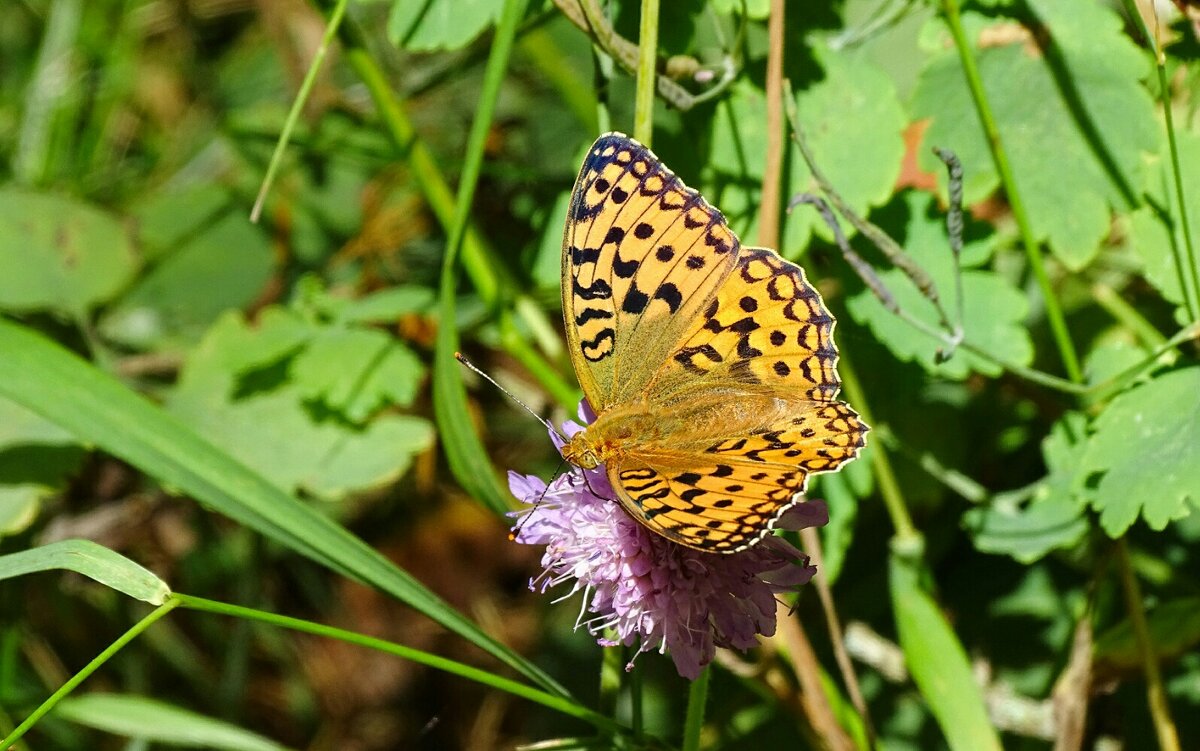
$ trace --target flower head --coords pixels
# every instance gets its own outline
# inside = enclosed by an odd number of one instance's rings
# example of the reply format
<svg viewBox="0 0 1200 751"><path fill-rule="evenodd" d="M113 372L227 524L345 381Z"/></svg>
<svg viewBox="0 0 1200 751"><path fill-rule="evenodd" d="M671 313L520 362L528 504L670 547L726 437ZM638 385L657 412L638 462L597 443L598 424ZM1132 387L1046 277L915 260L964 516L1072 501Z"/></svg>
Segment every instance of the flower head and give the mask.
<svg viewBox="0 0 1200 751"><path fill-rule="evenodd" d="M571 584L562 600L581 590L589 617L580 616L580 623L605 646L636 646L637 653L669 650L679 674L693 680L713 658L717 647L749 648L757 643L757 634L772 635L775 629L775 595L806 583L816 571L803 553L779 537L769 536L746 551L730 554L707 553L684 547L653 533L633 519L618 503L603 467L590 470L575 469L554 479L548 488L540 478L509 472L509 486L515 497L533 506L523 512L517 542L547 546L542 561L544 572L531 581L531 590ZM777 526L795 529L827 523L828 515L824 502L812 501L796 505ZM570 421L563 426L569 437L583 428ZM595 417L583 404L579 414L586 423ZM610 627L617 636L613 641L601 635ZM552 433L552 439L561 451L563 439Z"/></svg>

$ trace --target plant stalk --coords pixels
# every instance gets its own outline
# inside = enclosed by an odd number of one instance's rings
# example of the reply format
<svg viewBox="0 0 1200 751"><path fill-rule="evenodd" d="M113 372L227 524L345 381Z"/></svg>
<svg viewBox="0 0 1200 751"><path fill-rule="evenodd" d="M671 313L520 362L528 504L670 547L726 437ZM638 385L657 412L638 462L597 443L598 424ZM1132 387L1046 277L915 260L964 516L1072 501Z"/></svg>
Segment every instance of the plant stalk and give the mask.
<svg viewBox="0 0 1200 751"><path fill-rule="evenodd" d="M1076 351L1067 328L1065 318L1051 283L1020 192L1017 187L1010 163L983 85L982 79L962 24L957 0L942 0L944 15L958 51L965 76L999 176L1003 185L1033 273L1043 294L1047 319L1066 372L1071 381L1081 383L1083 377Z"/></svg>

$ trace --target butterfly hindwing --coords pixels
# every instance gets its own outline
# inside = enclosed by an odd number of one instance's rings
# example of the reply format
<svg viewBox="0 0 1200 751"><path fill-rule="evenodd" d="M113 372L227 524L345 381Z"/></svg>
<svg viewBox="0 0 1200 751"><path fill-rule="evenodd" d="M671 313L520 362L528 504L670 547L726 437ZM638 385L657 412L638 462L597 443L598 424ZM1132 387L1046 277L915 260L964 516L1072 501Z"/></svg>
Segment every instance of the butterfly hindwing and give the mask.
<svg viewBox="0 0 1200 751"><path fill-rule="evenodd" d="M655 364L663 362L671 348L710 301L734 265L740 246L719 212L677 178L645 146L615 132L601 137L591 148L575 185L564 232L562 287L564 314L571 355L586 396L597 411L626 401L642 391L650 378Z"/></svg>
<svg viewBox="0 0 1200 751"><path fill-rule="evenodd" d="M630 439L625 456L609 464L609 476L624 507L649 528L690 547L728 553L755 543L787 509L796 503L809 474L835 470L843 463L854 458L865 442L866 429L852 409L840 402L794 401L747 392L729 392L716 399L699 397L673 409L672 417L660 420L669 428L662 436ZM692 429L669 429L678 424Z"/></svg>
<svg viewBox="0 0 1200 751"><path fill-rule="evenodd" d="M623 464L609 469L610 479L621 503L640 521L652 530L682 545L715 552L732 551L755 543L769 530L776 519L793 504L805 481L806 474L802 469L777 466L755 466L743 461L726 461L676 455L661 455Z"/></svg>

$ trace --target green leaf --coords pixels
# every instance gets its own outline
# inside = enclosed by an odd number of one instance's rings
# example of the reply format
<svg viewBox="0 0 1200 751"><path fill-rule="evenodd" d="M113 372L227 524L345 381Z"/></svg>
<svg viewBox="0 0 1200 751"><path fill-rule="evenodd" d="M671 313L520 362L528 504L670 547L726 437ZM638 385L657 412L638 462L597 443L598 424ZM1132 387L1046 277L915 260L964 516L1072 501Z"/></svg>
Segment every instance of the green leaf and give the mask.
<svg viewBox="0 0 1200 751"><path fill-rule="evenodd" d="M890 589L900 644L913 679L940 727L951 751L999 751L1002 747L988 717L980 690L976 683L964 649L935 602L921 586L918 565L893 552L890 563Z"/></svg>
<svg viewBox="0 0 1200 751"><path fill-rule="evenodd" d="M835 584L844 564L848 550L854 538L854 524L857 517L858 502L843 472L819 476L816 486L810 492L810 497L822 497L829 507L829 522L819 530L822 540L823 566L820 573L832 587ZM859 456L859 462L863 461L864 457Z"/></svg>
<svg viewBox="0 0 1200 751"><path fill-rule="evenodd" d="M36 572L59 569L75 571L128 596L157 606L163 604L171 592L166 583L141 566L116 552L88 540L66 540L11 554L0 556L0 580Z"/></svg>
<svg viewBox="0 0 1200 751"><path fill-rule="evenodd" d="M1067 412L1053 427L1042 443L1042 451L1048 473L1027 505L1022 507L999 498L985 508L970 509L964 516L964 526L972 533L976 547L984 552L1010 555L1019 562L1028 564L1038 560L1053 550L1073 547L1082 539L1088 528L1083 493L1084 475L1078 470L1088 444L1086 438L1086 418L1079 413Z"/></svg>
<svg viewBox="0 0 1200 751"><path fill-rule="evenodd" d="M283 545L339 573L372 585L418 610L558 696L569 694L544 672L491 637L378 552L314 508L299 501L196 432L191 427L66 350L25 327L0 318L0 394L52 420L76 436L132 464L161 482Z"/></svg>
<svg viewBox="0 0 1200 751"><path fill-rule="evenodd" d="M1155 163L1146 181L1147 191L1152 200L1131 215L1129 223L1129 241L1144 265L1144 277L1169 301L1178 305L1184 305L1184 281L1191 290L1191 275L1187 267L1187 255L1169 157L1164 148L1164 153ZM1200 171L1194 168L1200 161L1200 133L1176 131L1185 196L1200 197ZM1200 254L1200 215L1193 201L1189 213L1192 248ZM1199 299L1194 288L1191 293L1192 300Z"/></svg>
<svg viewBox="0 0 1200 751"><path fill-rule="evenodd" d="M1190 367L1160 375L1117 396L1093 423L1094 432L1083 458L1083 471L1102 474L1092 500L1093 508L1100 513L1101 526L1112 538L1121 535L1141 516L1152 529L1161 530L1172 520L1188 515L1199 500L1197 490L1200 484L1200 367Z"/></svg>
<svg viewBox="0 0 1200 751"><path fill-rule="evenodd" d="M1119 339L1114 341L1098 344L1089 351L1084 362L1084 372L1086 381L1090 384L1099 384L1126 371L1146 358L1146 350Z"/></svg>
<svg viewBox="0 0 1200 751"><path fill-rule="evenodd" d="M1028 305L1023 294L993 271L969 268L984 262L991 253L991 237L974 240L969 230L963 254L962 284L964 301L964 328L966 339L1004 361L1023 366L1032 362L1033 345L1023 323ZM847 299L847 309L856 320L870 327L877 340L886 346L898 359L917 362L926 370L941 377L963 379L972 371L998 376L1002 369L993 362L978 357L960 348L944 363L936 362L939 342L890 313L864 286ZM901 241L907 253L935 282L948 315L955 316L955 288L952 258L944 227L944 219L937 210L932 197L924 193L907 190L895 204L899 217L889 217L880 223ZM935 329L940 328L934 307L900 270L890 269L878 274L901 308Z"/></svg>
<svg viewBox="0 0 1200 751"><path fill-rule="evenodd" d="M467 45L486 29L498 22L505 0L406 0L393 4L387 27L388 37L396 46L412 51L454 50Z"/></svg>
<svg viewBox="0 0 1200 751"><path fill-rule="evenodd" d="M730 15L736 14L740 15L744 12L746 18L757 20L765 20L769 17L770 5L769 0L725 0L714 0L711 4L714 11L721 14Z"/></svg>
<svg viewBox="0 0 1200 751"><path fill-rule="evenodd" d="M117 219L98 209L70 198L13 188L0 189L0 308L20 312L48 310L80 319L93 307L112 298L132 279L138 265L130 237Z"/></svg>
<svg viewBox="0 0 1200 751"><path fill-rule="evenodd" d="M904 152L902 132L907 120L892 83L885 73L861 56L821 49L819 54L826 78L796 94L799 118L819 167L849 205L861 214L888 199L898 176ZM765 99L762 91L744 80L734 85L717 108L705 181L711 187L705 195L724 213L746 244L753 244L757 235L758 209L766 143ZM807 243L815 224L824 233L822 222L816 212L800 210L786 217L780 251L793 258ZM784 203L794 194L816 188L797 147L789 140L789 166L781 188Z"/></svg>
<svg viewBox="0 0 1200 751"><path fill-rule="evenodd" d="M988 19L974 14L963 14L986 93L1036 237L1048 241L1052 253L1070 269L1079 270L1093 260L1110 228L1110 212L1131 210L1138 201L1142 156L1158 150L1160 129L1151 98L1139 81L1149 73L1145 54L1124 34L1120 17L1110 7L1088 0L1064 0L1026 6L1041 17L1028 20L1050 36L1042 46L1024 34L1010 33L1021 28L1006 18ZM931 57L919 80L913 102L914 117L931 119L923 143L951 149L960 157L966 171L966 203L971 204L986 198L1000 186L985 133L980 125L955 48L940 23L942 52ZM944 191L945 171L928 147L917 149L920 166L937 173ZM994 38L1007 39L1007 43L980 44L979 35L989 30Z"/></svg>
<svg viewBox="0 0 1200 751"><path fill-rule="evenodd" d="M313 326L278 308L265 310L257 328L249 328L237 312L224 316L190 354L169 397L167 408L215 444L224 448L287 492L303 490L329 500L396 480L407 470L414 455L432 445L433 427L421 417L383 414L362 427L356 424L388 401L387 394L399 391L411 400L421 368L415 357L403 349L404 366L389 365L397 360L398 345L382 332ZM292 355L245 369L262 351ZM298 349L291 349L301 330L309 336ZM390 376L396 376L396 384L381 383Z"/></svg>
<svg viewBox="0 0 1200 751"><path fill-rule="evenodd" d="M539 287L557 289L561 283L563 247L563 226L568 210L571 192L566 190L558 195L546 218L535 258L530 271L532 279ZM579 162L582 162L584 152L581 149Z"/></svg>
<svg viewBox="0 0 1200 751"><path fill-rule="evenodd" d="M205 228L233 209L231 196L228 190L216 184L199 184L182 190L167 192L152 191L143 202L132 209L131 217L135 222L139 250L147 260L156 260L172 252L204 232Z"/></svg>
<svg viewBox="0 0 1200 751"><path fill-rule="evenodd" d="M413 285L403 285L380 290L360 298L346 302L338 311L337 320L343 324L364 323L391 324L404 315L418 313L430 313L435 309L436 297L432 289Z"/></svg>
<svg viewBox="0 0 1200 751"><path fill-rule="evenodd" d="M85 453L70 434L36 414L7 399L0 398L0 537L22 531L35 519L42 498L59 490L69 476L78 470Z"/></svg>
<svg viewBox="0 0 1200 751"><path fill-rule="evenodd" d="M353 423L359 424L386 405L410 406L415 398L424 373L423 363L401 342L379 330L323 327L296 357L292 372L305 396L319 400L329 407L342 413Z"/></svg>
<svg viewBox="0 0 1200 751"><path fill-rule="evenodd" d="M120 736L173 746L213 749L228 751L287 751L285 747L269 739L226 722L212 718L151 698L125 694L92 693L87 695L64 699L53 712L56 717Z"/></svg>
<svg viewBox="0 0 1200 751"><path fill-rule="evenodd" d="M274 258L269 239L261 229L249 223L245 216L230 210L212 220L162 258L156 266L139 280L102 319L99 329L105 337L135 349L173 349L188 346L195 342L225 310L249 307L261 294L273 272Z"/></svg>
<svg viewBox="0 0 1200 751"><path fill-rule="evenodd" d="M1154 646L1156 656L1162 661L1170 661L1193 650L1200 642L1200 597L1186 597L1161 603L1148 612L1146 618L1151 642ZM1138 643L1130 623L1127 618L1097 637L1094 652L1097 668L1102 671L1140 672L1143 664Z"/></svg>

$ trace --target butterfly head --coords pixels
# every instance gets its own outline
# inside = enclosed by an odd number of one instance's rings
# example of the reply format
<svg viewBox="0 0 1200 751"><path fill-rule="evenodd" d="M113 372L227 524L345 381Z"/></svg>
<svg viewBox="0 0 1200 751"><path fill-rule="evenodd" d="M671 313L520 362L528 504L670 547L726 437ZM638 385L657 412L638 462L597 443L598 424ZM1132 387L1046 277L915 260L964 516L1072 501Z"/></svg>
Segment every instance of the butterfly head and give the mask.
<svg viewBox="0 0 1200 751"><path fill-rule="evenodd" d="M570 441L563 448L563 458L582 469L593 469L603 463L608 456L604 445L595 443L591 439L586 429L575 434Z"/></svg>

